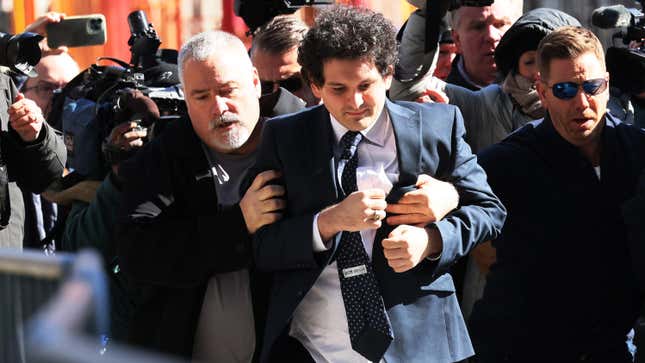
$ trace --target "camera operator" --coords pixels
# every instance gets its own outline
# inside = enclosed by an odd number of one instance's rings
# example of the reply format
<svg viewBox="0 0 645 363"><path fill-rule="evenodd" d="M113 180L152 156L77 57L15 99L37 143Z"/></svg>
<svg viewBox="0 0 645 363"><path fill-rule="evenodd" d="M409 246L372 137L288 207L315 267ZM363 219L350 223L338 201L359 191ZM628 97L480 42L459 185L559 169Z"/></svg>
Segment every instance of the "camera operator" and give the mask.
<svg viewBox="0 0 645 363"><path fill-rule="evenodd" d="M121 341L126 341L132 308L119 272L119 266L114 243L114 227L117 222L117 216L122 204L122 196L121 187L118 175L120 162L115 162L112 166L109 174L101 181L82 181L58 194L56 201L62 204L71 204L71 208L66 218L63 232L60 241L60 250L69 251L77 251L85 247L97 248L104 257L110 280L110 298L111 317L110 326L110 340ZM134 121L126 121L115 126L106 141L115 148L130 152L134 152L143 145L147 130L138 128L138 123Z"/></svg>
<svg viewBox="0 0 645 363"><path fill-rule="evenodd" d="M633 42L629 48L624 48L610 47L607 51L606 60L608 71L611 77L610 92L610 99L609 103L612 111L615 115L628 124L633 124L638 127L645 128L645 53L642 47L639 43Z"/></svg>
<svg viewBox="0 0 645 363"><path fill-rule="evenodd" d="M612 46L607 49L606 56L607 69L611 77L610 92L611 97L609 103L612 108L612 113L625 122L642 128L645 127L645 17L642 12L645 0L636 0L640 5L640 9L634 8L627 8L622 5L604 6L594 10L591 19L593 25L603 29L619 29L612 37L613 41L620 38L626 47Z"/></svg>

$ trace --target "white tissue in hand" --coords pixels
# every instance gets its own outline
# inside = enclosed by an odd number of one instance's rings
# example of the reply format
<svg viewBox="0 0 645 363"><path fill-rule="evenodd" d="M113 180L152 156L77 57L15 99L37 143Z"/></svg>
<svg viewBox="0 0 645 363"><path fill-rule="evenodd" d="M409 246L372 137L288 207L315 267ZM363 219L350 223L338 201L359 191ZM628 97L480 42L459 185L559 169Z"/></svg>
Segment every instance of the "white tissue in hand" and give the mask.
<svg viewBox="0 0 645 363"><path fill-rule="evenodd" d="M372 167L357 167L357 186L358 190L363 190L377 188L382 189L387 195L391 189L393 185L390 181L386 174L382 164L379 164L376 168Z"/></svg>

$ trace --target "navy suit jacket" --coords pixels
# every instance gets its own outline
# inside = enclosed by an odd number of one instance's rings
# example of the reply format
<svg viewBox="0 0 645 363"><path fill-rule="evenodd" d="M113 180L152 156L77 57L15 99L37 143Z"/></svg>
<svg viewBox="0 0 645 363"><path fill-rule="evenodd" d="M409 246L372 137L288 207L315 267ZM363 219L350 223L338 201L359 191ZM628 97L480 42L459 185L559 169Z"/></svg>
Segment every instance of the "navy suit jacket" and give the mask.
<svg viewBox="0 0 645 363"><path fill-rule="evenodd" d="M460 206L442 220L430 226L439 230L443 240L443 254L438 262L423 261L413 269L404 273L396 273L388 266L380 242L393 228L384 224L378 232L374 242L372 262L393 328L395 338L385 356L388 362L451 362L463 359L473 354L472 348L454 292L454 284L448 272L449 267L479 242L496 238L503 224L506 211L486 182L486 176L463 139L464 130L463 121L457 108L451 105L407 103L387 101L385 109L389 114L395 135L400 177L389 195L395 195L402 188L414 186L419 174L424 173L453 184L460 195ZM287 207L283 219L260 229L255 235L254 254L258 268L273 274L261 360L268 361L271 349L280 335L288 329L293 312L328 263L333 251L314 253L312 230L314 215L326 207L343 200L336 186L333 150L335 140L328 111L321 105L295 114L270 120L266 123L256 165L251 175L264 170L274 169L282 171L281 183L286 187Z"/></svg>

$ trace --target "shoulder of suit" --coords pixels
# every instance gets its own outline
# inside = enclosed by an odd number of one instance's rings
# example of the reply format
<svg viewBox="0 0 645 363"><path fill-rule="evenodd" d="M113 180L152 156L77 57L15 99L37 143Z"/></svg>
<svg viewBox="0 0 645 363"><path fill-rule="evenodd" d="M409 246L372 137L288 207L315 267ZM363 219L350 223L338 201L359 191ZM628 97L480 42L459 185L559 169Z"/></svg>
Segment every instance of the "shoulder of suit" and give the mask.
<svg viewBox="0 0 645 363"><path fill-rule="evenodd" d="M442 103L423 103L408 101L393 101L393 103L399 106L406 108L415 112L429 112L434 114L438 116L439 115L445 116L446 115L453 115L457 108L455 105Z"/></svg>
<svg viewBox="0 0 645 363"><path fill-rule="evenodd" d="M280 128L288 127L292 127L296 125L310 122L313 119L321 118L323 116L328 113L323 105L319 105L312 107L303 109L299 111L289 114L277 116L267 120L265 123L265 127Z"/></svg>

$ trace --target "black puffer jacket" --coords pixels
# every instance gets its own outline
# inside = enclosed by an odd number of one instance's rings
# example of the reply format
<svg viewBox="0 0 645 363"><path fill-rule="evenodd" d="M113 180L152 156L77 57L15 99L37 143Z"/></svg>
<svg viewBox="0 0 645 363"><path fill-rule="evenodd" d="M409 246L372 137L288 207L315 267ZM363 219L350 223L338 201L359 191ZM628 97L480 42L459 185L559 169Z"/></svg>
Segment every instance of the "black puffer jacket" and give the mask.
<svg viewBox="0 0 645 363"><path fill-rule="evenodd" d="M559 27L568 26L581 26L580 22L575 18L559 10L548 8L539 8L530 11L521 16L508 30L501 39L495 50L495 61L501 73L504 77L512 70L517 68L519 58L524 52L537 49L539 42L548 34Z"/></svg>
<svg viewBox="0 0 645 363"><path fill-rule="evenodd" d="M37 140L28 143L23 141L15 130L9 126L9 120L8 109L17 95L17 91L10 77L0 72L0 120L1 124L0 137L0 229L4 229L8 225L10 214L10 206L8 186L8 181L16 181L23 189L36 193L42 193L51 183L62 175L66 159L66 149L60 136L55 133L54 129L45 122Z"/></svg>

